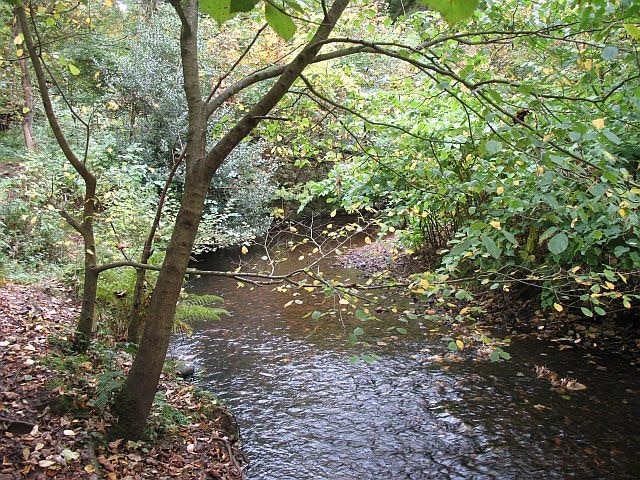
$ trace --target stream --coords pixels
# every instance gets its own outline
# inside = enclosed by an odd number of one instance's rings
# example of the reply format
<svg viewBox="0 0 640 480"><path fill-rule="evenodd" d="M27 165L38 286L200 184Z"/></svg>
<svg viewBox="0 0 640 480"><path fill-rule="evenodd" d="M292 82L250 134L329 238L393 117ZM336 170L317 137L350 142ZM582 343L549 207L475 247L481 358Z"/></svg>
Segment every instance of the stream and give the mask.
<svg viewBox="0 0 640 480"><path fill-rule="evenodd" d="M204 277L190 281L190 291L221 295L230 314L219 322L195 324L193 335L175 337L169 354L196 364L196 382L218 396L237 417L248 462L247 477L252 480L359 479L634 479L640 476L640 390L638 368L620 357L571 348L559 349L560 344L520 338L506 348L512 360L494 363L474 361L471 355L447 355L447 345L437 327L424 320L411 321L406 335L392 335L386 329L398 325L396 314L374 325L363 324L348 314L311 319L309 311L334 308L333 299L307 294L296 297L266 288L238 287L236 280L217 277ZM540 364L586 385L588 389L564 395L551 391L549 381L535 377L535 366ZM355 349L346 342L349 333L361 324L372 350L381 358L372 365L348 362ZM221 271L235 268L237 260L260 262L260 252L247 255L212 255L198 267ZM358 277L358 271L328 266L332 274L351 278ZM297 267L297 259L281 262L282 272Z"/></svg>

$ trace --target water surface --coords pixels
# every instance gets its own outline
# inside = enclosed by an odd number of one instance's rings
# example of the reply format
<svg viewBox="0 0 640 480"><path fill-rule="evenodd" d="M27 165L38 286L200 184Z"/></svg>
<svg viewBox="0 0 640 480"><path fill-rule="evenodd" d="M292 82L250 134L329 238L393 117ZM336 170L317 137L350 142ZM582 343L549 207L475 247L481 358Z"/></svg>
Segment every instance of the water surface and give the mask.
<svg viewBox="0 0 640 480"><path fill-rule="evenodd" d="M389 338L385 324L372 328L365 325L366 337L381 360L371 365L349 363L348 358L354 352L345 339L358 321L348 316L326 316L316 321L307 316L311 310L333 308L333 301L276 292L266 288L238 288L235 280L211 277L193 281L192 290L222 295L231 314L220 322L199 324L193 336L175 339L171 354L194 362L199 372L197 381L229 405L240 423L243 446L251 463L246 471L249 479L543 479L548 478L613 479L638 478L640 469L640 385L637 368L615 356L599 358L575 349L560 350L557 344L528 340L515 341L508 349L513 358L509 362L479 363L464 355L458 363L441 359L447 350L440 334L429 333L433 325L413 321L409 334ZM589 387L566 398L551 390L548 382L535 377L534 365L544 365ZM221 270L233 266L233 257L212 257L204 267ZM302 299L303 303L283 307L292 298ZM358 273L346 270L341 274L352 277Z"/></svg>

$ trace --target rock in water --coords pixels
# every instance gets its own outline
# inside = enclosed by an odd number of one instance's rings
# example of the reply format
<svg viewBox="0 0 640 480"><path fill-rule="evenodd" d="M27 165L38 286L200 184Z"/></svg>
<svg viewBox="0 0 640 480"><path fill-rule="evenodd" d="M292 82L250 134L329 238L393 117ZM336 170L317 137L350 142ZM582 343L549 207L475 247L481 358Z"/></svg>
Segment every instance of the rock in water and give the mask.
<svg viewBox="0 0 640 480"><path fill-rule="evenodd" d="M176 372L181 378L185 379L189 378L193 376L195 372L195 367L193 364L189 364L183 361L178 361L176 364Z"/></svg>

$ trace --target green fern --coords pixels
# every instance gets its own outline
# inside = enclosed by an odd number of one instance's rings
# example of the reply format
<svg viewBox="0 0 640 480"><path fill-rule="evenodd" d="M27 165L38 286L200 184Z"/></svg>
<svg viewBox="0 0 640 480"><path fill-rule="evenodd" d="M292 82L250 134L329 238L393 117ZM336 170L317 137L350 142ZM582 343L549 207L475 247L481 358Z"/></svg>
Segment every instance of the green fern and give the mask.
<svg viewBox="0 0 640 480"><path fill-rule="evenodd" d="M176 312L174 318L174 331L186 333L191 333L191 328L190 323L200 321L220 321L222 315L228 315L228 311L221 307L211 306L215 303L219 303L223 301L221 297L214 295L206 294L208 295L184 294L177 305Z"/></svg>
<svg viewBox="0 0 640 480"><path fill-rule="evenodd" d="M120 369L115 371L107 371L101 374L98 380L95 397L91 403L92 405L101 411L108 405L114 392L120 389L124 381L124 373Z"/></svg>

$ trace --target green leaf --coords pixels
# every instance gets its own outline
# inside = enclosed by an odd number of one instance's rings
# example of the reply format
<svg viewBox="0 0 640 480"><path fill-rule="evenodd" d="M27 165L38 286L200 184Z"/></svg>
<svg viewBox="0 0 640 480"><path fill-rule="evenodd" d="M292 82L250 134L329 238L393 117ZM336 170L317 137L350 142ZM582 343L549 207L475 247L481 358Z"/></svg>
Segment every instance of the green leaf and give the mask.
<svg viewBox="0 0 640 480"><path fill-rule="evenodd" d="M354 335L359 336L363 335L364 334L364 330L360 327L356 327L353 332Z"/></svg>
<svg viewBox="0 0 640 480"><path fill-rule="evenodd" d="M490 358L491 362L496 362L500 360L500 351L496 350L495 349L492 353L491 351Z"/></svg>
<svg viewBox="0 0 640 480"><path fill-rule="evenodd" d="M496 244L493 239L484 234L480 237L483 243L483 244L491 256L492 256L496 259L500 258L502 252L500 248Z"/></svg>
<svg viewBox="0 0 640 480"><path fill-rule="evenodd" d="M374 354L363 354L361 357L364 362L370 365L371 364L375 363L380 357Z"/></svg>
<svg viewBox="0 0 640 480"><path fill-rule="evenodd" d="M300 13L304 13L304 8L295 0L284 0L287 5L294 10Z"/></svg>
<svg viewBox="0 0 640 480"><path fill-rule="evenodd" d="M254 9L259 0L230 0L230 13L244 12L248 12Z"/></svg>
<svg viewBox="0 0 640 480"><path fill-rule="evenodd" d="M80 69L73 64L69 62L68 67L68 68L71 74L75 76L79 75L80 73Z"/></svg>
<svg viewBox="0 0 640 480"><path fill-rule="evenodd" d="M503 229L501 231L504 237L512 244L517 247L519 245L514 235L511 233Z"/></svg>
<svg viewBox="0 0 640 480"><path fill-rule="evenodd" d="M502 350L502 351L499 352L500 359L501 358L505 360L509 360L511 357L511 355L507 352Z"/></svg>
<svg viewBox="0 0 640 480"><path fill-rule="evenodd" d="M407 330L405 328L401 327L397 327L396 330L399 333L404 335L407 334Z"/></svg>
<svg viewBox="0 0 640 480"><path fill-rule="evenodd" d="M455 341L452 341L448 343L448 349L452 351L457 351L458 349L458 347Z"/></svg>
<svg viewBox="0 0 640 480"><path fill-rule="evenodd" d="M552 235L557 232L558 228L554 226L553 226L551 227L550 227L541 234L539 238L539 242L543 242L544 241Z"/></svg>
<svg viewBox="0 0 640 480"><path fill-rule="evenodd" d="M560 254L566 250L568 246L569 241L567 236L562 231L550 239L548 245L548 249L551 253L556 255Z"/></svg>
<svg viewBox="0 0 640 480"><path fill-rule="evenodd" d="M610 140L613 144L619 145L623 142L622 141L616 134L611 131L607 129L604 129L602 133L603 133L606 138Z"/></svg>
<svg viewBox="0 0 640 480"><path fill-rule="evenodd" d="M486 151L491 155L493 155L501 151L503 146L501 142L494 140L490 140L486 142L485 147Z"/></svg>
<svg viewBox="0 0 640 480"><path fill-rule="evenodd" d="M451 25L468 18L472 16L478 5L479 1L477 0L422 0L428 7L439 12L446 21Z"/></svg>
<svg viewBox="0 0 640 480"><path fill-rule="evenodd" d="M199 3L199 7L202 12L209 15L220 25L221 25L233 16L231 9L231 0L201 0Z"/></svg>
<svg viewBox="0 0 640 480"><path fill-rule="evenodd" d="M284 12L284 8L279 9L270 3L265 3L265 16L268 23L273 30L282 38L287 41L292 38L296 30L295 24L289 15Z"/></svg>
<svg viewBox="0 0 640 480"><path fill-rule="evenodd" d="M322 313L321 312L316 310L312 313L311 317L313 320L317 320L321 318L322 317Z"/></svg>
<svg viewBox="0 0 640 480"><path fill-rule="evenodd" d="M606 315L606 311L602 308L598 306L594 307L595 314L596 313L601 316L605 316Z"/></svg>
<svg viewBox="0 0 640 480"><path fill-rule="evenodd" d="M584 315L588 317L593 317L593 312L589 309L585 307L581 307L581 310Z"/></svg>
<svg viewBox="0 0 640 480"><path fill-rule="evenodd" d="M617 47L613 46L607 46L602 50L601 55L602 59L609 61L616 57L618 55L619 51Z"/></svg>
<svg viewBox="0 0 640 480"><path fill-rule="evenodd" d="M627 23L623 24L623 25L628 34L635 40L640 40L640 24L636 24Z"/></svg>

